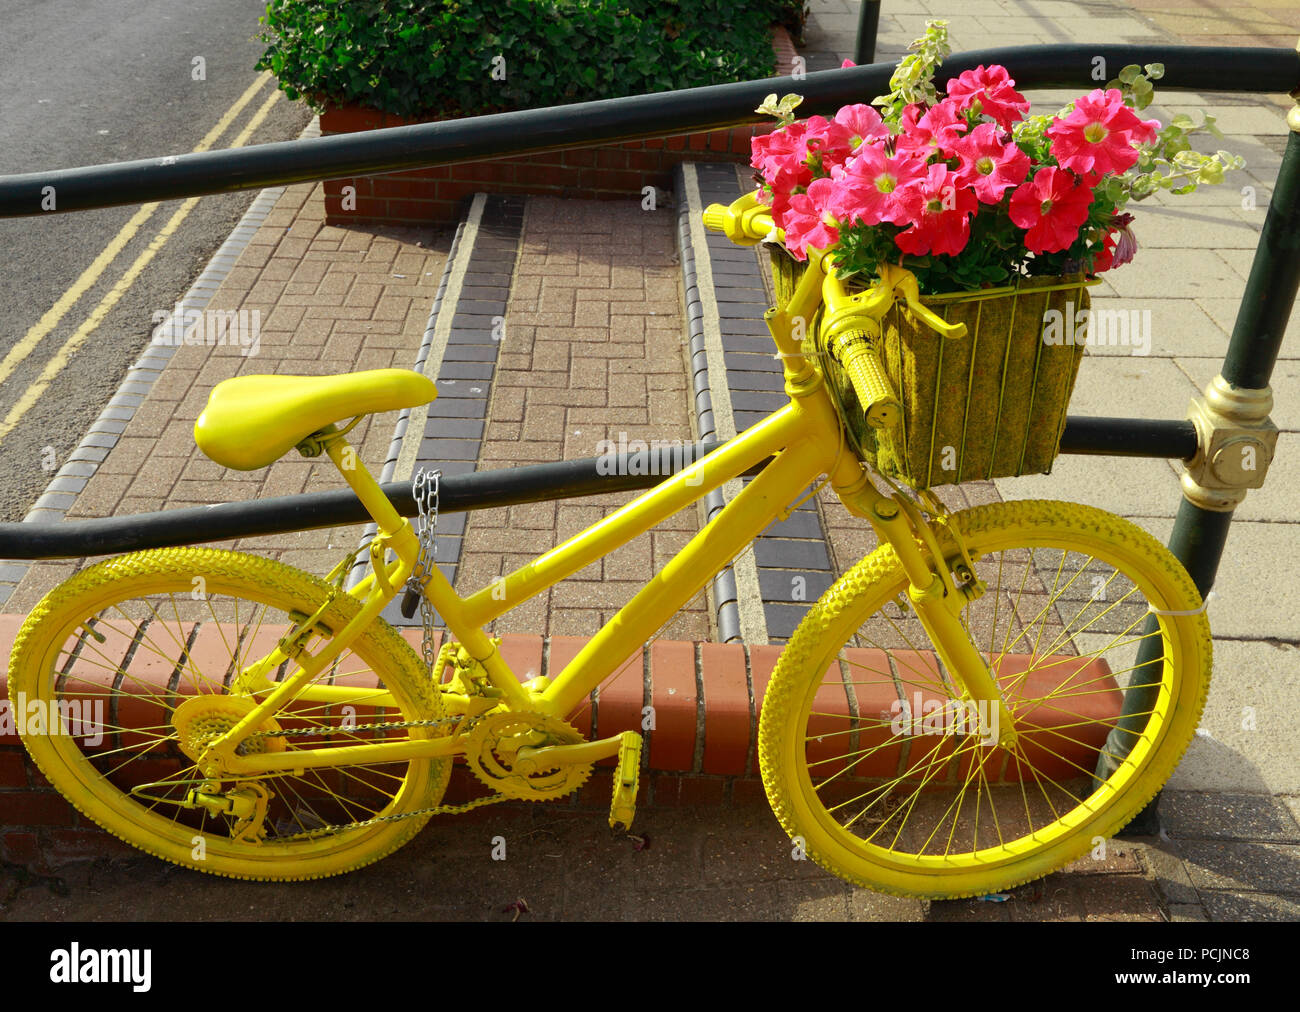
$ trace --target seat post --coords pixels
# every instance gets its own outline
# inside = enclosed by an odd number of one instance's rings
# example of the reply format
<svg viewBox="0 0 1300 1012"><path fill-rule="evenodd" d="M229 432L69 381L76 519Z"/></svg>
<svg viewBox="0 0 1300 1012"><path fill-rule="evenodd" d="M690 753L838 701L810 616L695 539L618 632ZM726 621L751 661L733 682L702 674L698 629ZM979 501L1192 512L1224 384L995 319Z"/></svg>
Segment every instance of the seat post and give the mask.
<svg viewBox="0 0 1300 1012"><path fill-rule="evenodd" d="M322 435L321 442L329 457L378 526L380 533L391 538L393 548L405 562L413 562L419 546L408 521L399 514L346 438L342 433Z"/></svg>

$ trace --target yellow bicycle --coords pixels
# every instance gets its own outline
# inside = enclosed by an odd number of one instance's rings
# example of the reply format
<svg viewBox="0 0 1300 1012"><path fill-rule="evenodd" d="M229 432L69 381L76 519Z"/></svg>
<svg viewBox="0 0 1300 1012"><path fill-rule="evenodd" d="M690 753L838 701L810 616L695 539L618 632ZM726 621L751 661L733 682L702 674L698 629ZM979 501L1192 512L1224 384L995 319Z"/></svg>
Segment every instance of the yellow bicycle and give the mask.
<svg viewBox="0 0 1300 1012"><path fill-rule="evenodd" d="M1001 890L1057 869L1123 827L1163 785L1194 734L1208 688L1212 646L1200 597L1187 573L1164 547L1131 523L1098 509L1054 501L1003 502L950 514L932 494L882 493L846 437L845 407L827 386L826 364L796 339L794 323L823 312L840 323L826 350L849 379L868 426L891 426L899 408L875 350L881 312L896 300L942 327L898 272L866 294L849 294L830 268L834 251L814 251L797 291L766 318L784 367L788 405L496 584L461 598L427 556L428 541L392 507L345 437L361 416L427 404L437 391L423 374L393 369L323 377L249 376L218 383L194 429L200 449L220 465L247 470L268 466L295 446L307 456L326 454L378 524L365 580L346 588L352 555L324 579L254 555L200 548L158 549L110 559L81 571L45 596L23 624L10 659L9 692L56 715L94 702L107 706L102 741L29 725L23 740L46 777L85 815L142 850L190 868L241 878L292 880L339 874L379 859L411 839L431 816L503 799L558 799L582 785L597 760L617 756L610 823L629 826L637 797L641 737L632 731L590 742L565 719L821 475L847 509L873 527L880 546L840 578L809 611L782 654L762 704L758 751L766 791L779 821L806 854L837 875L875 890L947 898ZM765 461L760 473L604 626L555 678L520 682L484 629L496 618ZM450 643L422 659L379 614L409 584L445 622ZM706 223L751 243L771 233L771 217L744 201L707 211ZM456 757L493 793L465 806L441 804Z"/></svg>

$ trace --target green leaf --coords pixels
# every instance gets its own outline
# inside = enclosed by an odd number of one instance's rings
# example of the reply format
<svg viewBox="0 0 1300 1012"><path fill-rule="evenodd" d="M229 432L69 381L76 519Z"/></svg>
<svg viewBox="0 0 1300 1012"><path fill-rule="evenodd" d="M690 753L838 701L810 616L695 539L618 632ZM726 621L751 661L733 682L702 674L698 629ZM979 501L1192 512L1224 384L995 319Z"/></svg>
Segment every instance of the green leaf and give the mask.
<svg viewBox="0 0 1300 1012"><path fill-rule="evenodd" d="M1222 183L1224 178L1224 166L1217 161L1211 160L1202 165L1196 176L1196 181L1214 184Z"/></svg>
<svg viewBox="0 0 1300 1012"><path fill-rule="evenodd" d="M1151 103L1154 93L1154 88L1149 81L1144 78L1139 78L1133 85L1133 93L1137 109L1144 109Z"/></svg>

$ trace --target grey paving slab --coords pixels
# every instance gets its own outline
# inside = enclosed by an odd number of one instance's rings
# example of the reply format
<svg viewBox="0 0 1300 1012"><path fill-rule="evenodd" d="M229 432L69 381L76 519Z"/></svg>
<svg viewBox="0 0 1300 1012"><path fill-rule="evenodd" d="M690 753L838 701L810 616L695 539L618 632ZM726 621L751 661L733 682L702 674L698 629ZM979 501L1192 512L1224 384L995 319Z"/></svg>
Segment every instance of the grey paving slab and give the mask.
<svg viewBox="0 0 1300 1012"><path fill-rule="evenodd" d="M1200 391L1171 360L1152 356L1130 355L1096 355L1090 347L1082 362L1069 408L1071 414L1150 418L1184 418L1189 398Z"/></svg>
<svg viewBox="0 0 1300 1012"><path fill-rule="evenodd" d="M489 380L473 380L443 379L441 377L438 390L439 398L476 398L488 396L491 384Z"/></svg>
<svg viewBox="0 0 1300 1012"><path fill-rule="evenodd" d="M1173 838L1220 839L1242 841L1266 841L1295 844L1300 842L1300 826L1282 801L1268 794L1235 794L1228 792L1200 792L1165 790L1160 803L1161 824L1165 831Z"/></svg>
<svg viewBox="0 0 1300 1012"><path fill-rule="evenodd" d="M1214 671L1201 729L1168 785L1175 790L1227 792L1237 794L1300 793L1300 737L1292 733L1300 707L1300 645L1256 640L1231 639L1223 627L1248 624L1256 636L1265 635L1272 615L1252 612L1250 602L1239 601L1233 588L1221 577L1222 599L1210 603L1209 620L1216 637ZM1296 634L1293 611L1289 617L1292 637Z"/></svg>
<svg viewBox="0 0 1300 1012"><path fill-rule="evenodd" d="M1106 282L1115 293L1122 296L1161 298L1174 291L1195 298L1220 298L1226 292L1239 299L1244 282L1209 249L1196 250L1160 249L1146 251L1147 255L1122 268L1107 273Z"/></svg>
<svg viewBox="0 0 1300 1012"><path fill-rule="evenodd" d="M480 439L426 438L421 441L419 455L421 461L477 460L480 447Z"/></svg>
<svg viewBox="0 0 1300 1012"><path fill-rule="evenodd" d="M444 354L444 361L496 362L498 355L498 342L479 344L468 344L449 342Z"/></svg>
<svg viewBox="0 0 1300 1012"><path fill-rule="evenodd" d="M785 538L804 538L817 539L823 537L823 531L819 516L812 510L796 510L788 519L774 522L762 532L766 536Z"/></svg>
<svg viewBox="0 0 1300 1012"><path fill-rule="evenodd" d="M773 358L772 353L762 354L729 350L724 353L724 361L728 370L767 372L783 376L782 368L779 362ZM724 336L724 348L727 341Z"/></svg>
<svg viewBox="0 0 1300 1012"><path fill-rule="evenodd" d="M1153 840L1142 852L1142 861L1156 889L1171 906L1176 904L1199 910L1201 898L1182 859L1180 841L1165 834L1164 838ZM1164 805L1163 798L1160 805L1162 824ZM1200 920L1206 919L1205 912L1201 910Z"/></svg>
<svg viewBox="0 0 1300 1012"><path fill-rule="evenodd" d="M785 388L782 374L771 372L763 372L728 369L726 381L729 388L733 390L772 391L779 391Z"/></svg>
<svg viewBox="0 0 1300 1012"><path fill-rule="evenodd" d="M787 642L793 635L809 608L811 604L793 604L773 603L765 601L763 607L769 638L774 643Z"/></svg>
<svg viewBox="0 0 1300 1012"><path fill-rule="evenodd" d="M1289 894L1295 901L1300 901L1300 847L1288 845L1217 841L1188 841L1181 847L1192 881L1198 890L1257 890Z"/></svg>
<svg viewBox="0 0 1300 1012"><path fill-rule="evenodd" d="M1218 250L1227 248L1253 250L1258 246L1264 215L1234 207L1203 207L1191 200L1180 204L1168 206L1144 204L1132 212L1135 216L1133 230L1138 239L1140 250L1166 249L1205 250ZM1116 270L1120 273L1138 269L1142 261L1135 259L1132 263Z"/></svg>
<svg viewBox="0 0 1300 1012"><path fill-rule="evenodd" d="M453 361L443 363L439 373L440 378L463 380L490 380L493 376L495 369L495 362L467 362Z"/></svg>
<svg viewBox="0 0 1300 1012"><path fill-rule="evenodd" d="M1092 312L1110 316L1098 318L1096 335L1088 346L1088 355L1100 357L1173 357L1179 354L1222 358L1228 346L1228 332L1194 301L1174 298L1127 297L1103 293L1091 301Z"/></svg>
<svg viewBox="0 0 1300 1012"><path fill-rule="evenodd" d="M469 419L481 419L486 418L486 397L477 399L444 397L439 397L429 405L428 414L430 419L445 417Z"/></svg>
<svg viewBox="0 0 1300 1012"><path fill-rule="evenodd" d="M995 479L997 490L1004 499L1061 499L1093 506L1130 518L1165 518L1174 516L1181 498L1177 469L1170 462L1156 459L1061 455L1054 462L1051 474ZM1087 414L1117 413L1091 411Z"/></svg>
<svg viewBox="0 0 1300 1012"><path fill-rule="evenodd" d="M1240 279L1225 293L1214 294L1198 297L1195 302L1228 334L1232 333L1241 304L1241 294L1244 289L1244 279ZM1279 361L1300 359L1300 315L1293 307L1279 352Z"/></svg>
<svg viewBox="0 0 1300 1012"><path fill-rule="evenodd" d="M773 349L773 342L770 335L754 336L731 333L726 340L727 347L736 351L764 355L775 361L775 353Z"/></svg>
<svg viewBox="0 0 1300 1012"><path fill-rule="evenodd" d="M833 573L811 569L799 570L764 569L759 570L760 589L764 602L809 605L817 600L830 586L833 581Z"/></svg>
<svg viewBox="0 0 1300 1012"><path fill-rule="evenodd" d="M1261 892L1242 892L1213 890L1205 892L1201 898L1211 921L1226 921L1300 922L1300 895L1277 895Z"/></svg>
<svg viewBox="0 0 1300 1012"><path fill-rule="evenodd" d="M824 541L802 540L771 538L760 538L755 542L754 551L760 569L767 568L802 570L809 569L831 570L829 555Z"/></svg>

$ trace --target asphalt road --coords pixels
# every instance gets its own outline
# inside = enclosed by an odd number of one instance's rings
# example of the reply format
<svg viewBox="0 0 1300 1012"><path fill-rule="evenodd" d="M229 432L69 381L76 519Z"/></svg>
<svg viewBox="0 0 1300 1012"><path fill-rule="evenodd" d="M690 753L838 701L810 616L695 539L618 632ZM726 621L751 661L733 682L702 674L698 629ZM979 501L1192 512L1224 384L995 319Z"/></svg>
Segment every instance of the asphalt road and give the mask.
<svg viewBox="0 0 1300 1012"><path fill-rule="evenodd" d="M275 81L268 77L254 95L245 94L261 75L253 68L264 47L257 40L264 3L251 0L0 0L0 175L190 152L226 117L230 122L209 147L229 148L275 94ZM85 334L85 322L182 205L181 200L164 203L142 223L79 298L67 294L140 209L135 206L0 221L0 521L20 520L97 416L151 335L154 311L168 309L185 293L257 193L249 192L202 197L98 325ZM279 95L244 143L257 144L296 138L311 116L306 108ZM64 314L42 337L32 332L52 309ZM80 328L85 335L72 352L58 355ZM29 402L45 372L44 392ZM226 115L244 97L234 116Z"/></svg>

